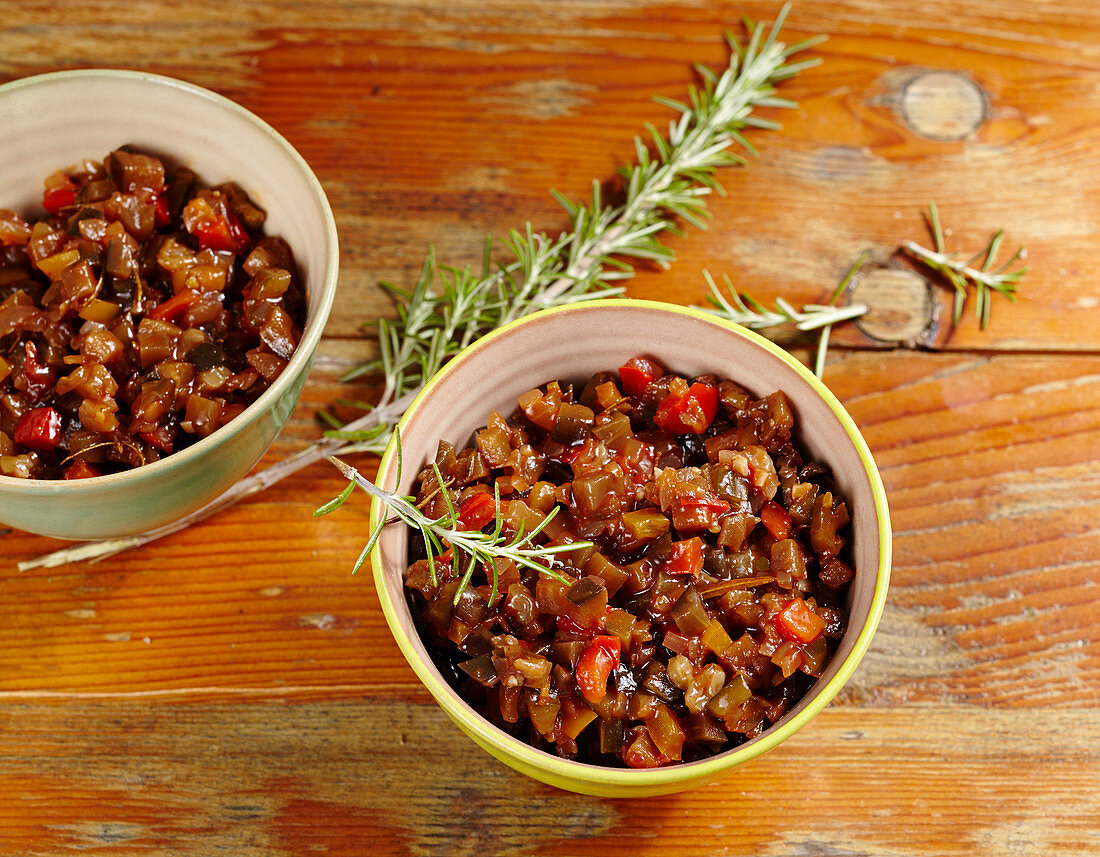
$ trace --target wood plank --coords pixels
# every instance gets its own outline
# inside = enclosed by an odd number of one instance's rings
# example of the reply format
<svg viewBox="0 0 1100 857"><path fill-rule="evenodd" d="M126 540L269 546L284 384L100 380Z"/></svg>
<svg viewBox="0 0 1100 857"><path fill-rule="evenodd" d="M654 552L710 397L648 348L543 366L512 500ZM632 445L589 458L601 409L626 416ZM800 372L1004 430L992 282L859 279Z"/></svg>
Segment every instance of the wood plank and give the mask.
<svg viewBox="0 0 1100 857"><path fill-rule="evenodd" d="M1004 712L944 705L903 709L832 706L782 747L717 783L675 796L627 800L599 799L558 792L511 771L470 743L433 704L397 705L378 699L294 702L266 697L186 704L122 697L59 705L37 700L10 701L0 751L0 850L30 856L100 849L120 856L201 853L264 857L324 853L335 857L490 854L502 857L561 857L597 853L615 857L660 857L671 845L684 857L757 854L785 857L815 855L935 857L950 854L1093 854L1100 839L1096 736L1100 719L1095 709L1020 718Z"/></svg>

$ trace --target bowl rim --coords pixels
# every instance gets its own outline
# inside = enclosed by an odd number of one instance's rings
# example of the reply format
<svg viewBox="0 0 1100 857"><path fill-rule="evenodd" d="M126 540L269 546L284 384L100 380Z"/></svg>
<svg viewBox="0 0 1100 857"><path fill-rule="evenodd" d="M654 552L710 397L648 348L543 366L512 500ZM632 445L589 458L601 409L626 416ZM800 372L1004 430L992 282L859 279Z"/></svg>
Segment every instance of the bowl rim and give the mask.
<svg viewBox="0 0 1100 857"><path fill-rule="evenodd" d="M235 419L184 449L137 468L78 480L23 479L0 474L0 486L7 490L19 487L29 496L49 496L60 493L77 495L93 494L107 486L124 486L127 481L140 482L171 470L232 439L279 400L300 372L307 372L328 320L334 301L338 282L339 242L334 215L323 187L308 163L280 132L256 114L231 99L196 84L173 77L145 71L114 68L85 68L48 72L24 77L0 84L0 97L14 91L61 82L87 80L123 80L143 82L178 90L206 101L246 122L268 137L302 174L321 213L325 236L324 272L316 311L310 315L294 353L277 379Z"/></svg>
<svg viewBox="0 0 1100 857"><path fill-rule="evenodd" d="M883 611L890 578L892 532L884 486L870 451L855 422L833 393L803 364L773 342L748 329L698 308L626 297L579 301L524 316L486 334L450 361L425 384L398 422L398 430L416 413L418 404L462 363L466 355L489 347L498 339L542 316L598 307L606 308L643 307L685 315L719 326L756 344L790 367L822 398L844 429L858 455L871 488L878 528L879 563L869 612L852 649L838 671L792 719L769 729L752 741L712 757L683 764L653 769L616 768L563 759L538 749L498 729L466 703L455 704L449 687L418 658L412 644L398 622L397 609L388 596L381 564L381 548L376 544L371 553L373 580L387 623L406 661L445 712L500 759L499 753L524 765L527 770L543 772L556 780L602 786L656 787L718 776L728 769L763 755L806 725L835 697L851 676L869 648ZM379 461L378 474L385 474L396 455L396 432ZM385 512L382 502L372 498L369 522L372 531Z"/></svg>

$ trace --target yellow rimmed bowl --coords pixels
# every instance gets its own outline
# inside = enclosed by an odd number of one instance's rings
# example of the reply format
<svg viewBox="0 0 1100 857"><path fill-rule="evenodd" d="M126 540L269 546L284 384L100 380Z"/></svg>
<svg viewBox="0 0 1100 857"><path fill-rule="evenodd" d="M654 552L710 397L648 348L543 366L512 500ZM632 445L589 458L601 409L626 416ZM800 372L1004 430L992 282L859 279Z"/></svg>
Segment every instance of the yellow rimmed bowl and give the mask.
<svg viewBox="0 0 1100 857"><path fill-rule="evenodd" d="M0 148L0 206L26 214L40 209L44 178L88 158L98 159L127 143L190 168L209 186L235 180L266 213L265 234L284 237L295 254L307 293L307 316L300 344L279 378L235 420L195 444L154 463L130 471L79 480L28 480L0 476L0 523L41 534L68 539L100 539L136 533L174 520L210 501L237 481L259 460L289 416L303 388L335 295L339 257L335 222L323 188L302 156L271 126L233 101L184 81L147 73L113 69L92 69L51 73L20 79L0 86L0 125L5 133Z"/></svg>
<svg viewBox="0 0 1100 857"><path fill-rule="evenodd" d="M611 768L562 759L537 749L501 731L470 707L444 679L417 633L402 585L408 559L409 529L398 525L386 526L371 556L375 583L387 621L404 656L441 707L466 734L497 759L544 783L582 793L607 796L638 796L671 793L709 782L777 746L811 720L842 688L869 647L883 607L889 580L891 532L885 494L875 463L856 425L833 394L793 357L759 335L698 310L649 301L605 300L584 302L531 315L487 335L446 365L412 403L399 424L402 449L401 483L397 486L398 456L392 441L380 464L378 479L382 488L412 494L417 471L433 459L441 438L462 449L494 410L511 414L519 394L554 379L586 379L599 370L611 370L640 353L657 359L671 371L688 376L712 373L735 381L757 396L783 389L796 415L796 442L811 458L829 466L849 505L852 519L851 553L856 574L847 595L849 626L824 674L789 713L753 741L704 760L649 770ZM377 499L370 510L372 527L387 513Z"/></svg>

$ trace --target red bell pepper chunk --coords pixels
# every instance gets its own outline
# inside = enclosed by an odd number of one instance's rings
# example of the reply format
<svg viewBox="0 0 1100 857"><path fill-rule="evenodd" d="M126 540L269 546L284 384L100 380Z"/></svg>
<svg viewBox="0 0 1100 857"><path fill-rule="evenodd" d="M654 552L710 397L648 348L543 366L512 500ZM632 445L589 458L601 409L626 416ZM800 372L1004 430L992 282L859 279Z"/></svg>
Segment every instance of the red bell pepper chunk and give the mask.
<svg viewBox="0 0 1100 857"><path fill-rule="evenodd" d="M229 231L237 253L240 253L247 249L251 242L251 238L237 218L232 212L227 212L227 219Z"/></svg>
<svg viewBox="0 0 1100 857"><path fill-rule="evenodd" d="M623 392L632 397L638 397L642 395L649 383L665 374L663 368L653 361L640 357L634 357L618 369Z"/></svg>
<svg viewBox="0 0 1100 857"><path fill-rule="evenodd" d="M814 642L822 633L826 626L826 622L812 610L805 600L795 598L787 603L777 615L776 620L776 627L781 635L791 641L806 644Z"/></svg>
<svg viewBox="0 0 1100 857"><path fill-rule="evenodd" d="M703 515L710 512L720 515L731 508L730 503L716 496L707 493L701 497L686 497L681 500L679 504L682 509L687 510L702 510Z"/></svg>
<svg viewBox="0 0 1100 857"><path fill-rule="evenodd" d="M198 292L192 289L183 289L177 294L153 308L146 316L151 319L176 323L194 303L198 297Z"/></svg>
<svg viewBox="0 0 1100 857"><path fill-rule="evenodd" d="M458 510L458 519L466 530L480 530L496 517L497 509L493 496L486 493L477 493L468 497L461 505Z"/></svg>
<svg viewBox="0 0 1100 857"><path fill-rule="evenodd" d="M606 696L608 679L612 671L620 666L621 642L617 636L597 635L588 644L579 657L576 668L576 680L584 698L591 703L597 703Z"/></svg>
<svg viewBox="0 0 1100 857"><path fill-rule="evenodd" d="M213 202L199 195L184 208L183 217L185 228L197 238L200 248L226 252L241 253L249 246L251 239L233 212L222 202Z"/></svg>
<svg viewBox="0 0 1100 857"><path fill-rule="evenodd" d="M671 760L656 747L648 733L642 733L635 739L625 751L623 757L624 761L628 767L636 769L655 768L668 764Z"/></svg>
<svg viewBox="0 0 1100 857"><path fill-rule="evenodd" d="M82 459L76 459L64 472L64 479L68 480L77 479L89 478L101 475L100 471L92 465L86 462Z"/></svg>
<svg viewBox="0 0 1100 857"><path fill-rule="evenodd" d="M203 222L196 226L193 231L198 240L201 249L211 249L219 251L237 252L235 243L229 230L228 222L221 218Z"/></svg>
<svg viewBox="0 0 1100 857"><path fill-rule="evenodd" d="M173 424L169 423L168 425L158 426L154 431L148 432L142 432L138 434L140 439L164 453L168 454L174 451L174 443L177 432L177 427Z"/></svg>
<svg viewBox="0 0 1100 857"><path fill-rule="evenodd" d="M154 205L155 223L158 228L162 228L170 224L172 220L172 216L166 196L165 189L156 195Z"/></svg>
<svg viewBox="0 0 1100 857"><path fill-rule="evenodd" d="M43 206L49 214L56 215L63 209L75 205L75 199L77 188L71 181L65 184L46 188L43 193Z"/></svg>
<svg viewBox="0 0 1100 857"><path fill-rule="evenodd" d="M717 415L719 407L719 394L716 387L706 384L696 382L691 385L686 392L680 395L669 393L660 403L654 418L656 425L664 431L678 435L693 433L702 434Z"/></svg>
<svg viewBox="0 0 1100 857"><path fill-rule="evenodd" d="M15 427L12 437L15 443L33 451L46 452L53 450L60 442L62 434L62 416L51 407L41 407L28 410L21 416Z"/></svg>
<svg viewBox="0 0 1100 857"><path fill-rule="evenodd" d="M693 538L672 543L670 556L663 569L666 573L672 575L688 575L698 578L703 568L703 540L698 536Z"/></svg>
<svg viewBox="0 0 1100 857"><path fill-rule="evenodd" d="M760 520L776 540L788 539L792 522L790 515L784 508L774 501L769 501L760 509Z"/></svg>

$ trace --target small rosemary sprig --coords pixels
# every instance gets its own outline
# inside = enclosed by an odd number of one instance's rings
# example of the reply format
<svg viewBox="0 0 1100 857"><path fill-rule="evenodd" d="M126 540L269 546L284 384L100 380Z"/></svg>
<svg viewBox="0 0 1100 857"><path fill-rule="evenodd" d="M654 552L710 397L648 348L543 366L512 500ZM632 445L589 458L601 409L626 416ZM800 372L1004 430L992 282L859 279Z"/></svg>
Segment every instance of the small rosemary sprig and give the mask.
<svg viewBox="0 0 1100 857"><path fill-rule="evenodd" d="M333 456L330 460L349 480L349 484L338 496L315 511L314 517L327 514L341 507L357 486L385 504L392 517L379 519L353 568L353 573L361 568L387 524L401 522L418 531L424 544L432 583L438 585L436 561L449 550L453 553L452 568L463 570L454 598L456 605L477 568L484 568L491 577L492 586L488 602L491 606L497 600L499 577L498 560L506 560L566 583L566 578L548 566L548 561L557 554L592 547L592 542L580 541L563 544L537 544L535 540L559 511L559 507L552 508L530 532L520 530L510 535L504 533L499 490L494 490L495 512L492 531L467 530L462 527L458 512L437 466L432 463L437 486L441 486L447 512L437 518L429 518L415 504L415 498L385 490L364 477L354 468ZM396 444L398 482L401 470L401 451L399 435Z"/></svg>
<svg viewBox="0 0 1100 857"><path fill-rule="evenodd" d="M926 218L935 246L934 250L925 248L913 241L906 241L901 247L924 265L943 276L955 288L953 320L955 324L959 324L971 286L975 289L975 312L983 330L987 327L990 317L992 294L998 294L1014 302L1019 281L1028 270L1026 266L1010 270L1011 266L1025 258L1027 249L1022 246L1005 263L994 269L994 264L1004 238L1004 230L998 230L983 249L967 260L960 260L957 253L946 253L943 231L935 202L930 202ZM982 259L981 267L973 267Z"/></svg>
<svg viewBox="0 0 1100 857"><path fill-rule="evenodd" d="M824 370L830 332L833 325L859 317L868 311L866 304L855 304L837 308L836 302L869 257L865 251L854 263L834 290L828 304L806 304L799 311L783 297L775 298L773 309L769 309L747 292L737 292L728 276L723 275L724 290L719 287L709 273L703 272L709 287L711 307L702 307L707 311L750 329L761 330L790 324L799 332L821 331L814 366L815 375L820 378Z"/></svg>

